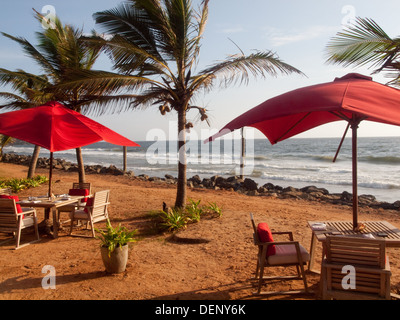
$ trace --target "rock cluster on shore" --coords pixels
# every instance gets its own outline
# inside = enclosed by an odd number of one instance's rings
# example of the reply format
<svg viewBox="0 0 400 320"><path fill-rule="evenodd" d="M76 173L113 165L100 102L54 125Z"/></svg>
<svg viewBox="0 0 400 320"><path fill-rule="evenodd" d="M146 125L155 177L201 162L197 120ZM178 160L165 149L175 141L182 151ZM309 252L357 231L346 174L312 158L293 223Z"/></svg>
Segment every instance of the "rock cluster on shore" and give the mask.
<svg viewBox="0 0 400 320"><path fill-rule="evenodd" d="M318 201L341 205L352 205L352 194L345 191L341 193L329 193L328 190L314 186L307 186L303 188L283 187L269 183L260 186L253 180L249 178L242 179L237 176L228 177L216 176L201 179L198 174L188 179L188 187L193 188L201 188L217 190L223 189L233 191L251 196L263 196L274 197L284 199L301 199L311 201ZM99 165L85 165L85 172L88 174L97 174L126 175L133 179L160 183L177 184L177 178L167 174L163 178L157 177L152 177L143 174L136 177L132 171L125 172L113 165L106 167ZM400 210L400 200L393 203L383 202L377 201L373 195L359 195L359 206L395 210ZM12 153L3 155L2 162L29 166L31 160L31 156L19 155ZM69 172L78 172L78 165L61 159L53 159L53 166L55 169L62 170ZM37 168L49 168L51 162L46 158L39 158L37 164Z"/></svg>

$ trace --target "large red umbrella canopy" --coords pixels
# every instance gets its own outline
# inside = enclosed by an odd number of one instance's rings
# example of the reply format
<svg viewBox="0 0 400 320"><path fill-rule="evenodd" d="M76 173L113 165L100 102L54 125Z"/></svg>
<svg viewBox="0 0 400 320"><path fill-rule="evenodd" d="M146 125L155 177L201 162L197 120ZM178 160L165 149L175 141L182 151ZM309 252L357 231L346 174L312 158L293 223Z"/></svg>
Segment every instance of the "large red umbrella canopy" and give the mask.
<svg viewBox="0 0 400 320"><path fill-rule="evenodd" d="M272 144L276 143L323 124L341 120L361 122L359 121L366 120L396 125L400 125L400 90L375 82L369 77L354 73L336 79L332 82L305 87L291 91L268 100L239 116L223 127L217 134L209 139L213 140L222 135L245 126L257 128L267 137Z"/></svg>
<svg viewBox="0 0 400 320"><path fill-rule="evenodd" d="M110 143L118 145L135 147L139 145L97 122L79 113L65 107L61 104L57 102L50 102L44 105L28 109L4 113L0 115L0 133L46 148L51 152L61 151L80 147L95 143L103 140Z"/></svg>
<svg viewBox="0 0 400 320"><path fill-rule="evenodd" d="M211 141L234 130L247 126L259 129L269 140L273 144L324 124L341 120L347 121L352 128L353 136L353 225L357 227L357 212L358 208L357 187L357 129L360 122L366 120L400 126L400 90L372 81L373 78L358 74L352 73L341 78L337 78L332 82L305 87L291 91L268 100L239 116L227 124L216 134L207 140Z"/></svg>
<svg viewBox="0 0 400 320"><path fill-rule="evenodd" d="M58 102L51 102L37 107L0 114L0 133L6 135L46 148L50 151L50 159L53 160L53 152L77 148L101 141L105 141L116 145L138 147L139 145L97 122L79 113L67 108ZM52 164L50 167L49 190L49 197L52 193L51 187L52 169Z"/></svg>

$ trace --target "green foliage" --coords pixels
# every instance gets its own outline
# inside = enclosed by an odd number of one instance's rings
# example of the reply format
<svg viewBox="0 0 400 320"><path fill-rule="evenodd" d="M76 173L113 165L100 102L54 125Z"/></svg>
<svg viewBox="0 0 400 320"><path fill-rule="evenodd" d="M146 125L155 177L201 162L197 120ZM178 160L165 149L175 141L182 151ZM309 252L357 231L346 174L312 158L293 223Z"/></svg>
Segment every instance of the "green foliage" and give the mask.
<svg viewBox="0 0 400 320"><path fill-rule="evenodd" d="M192 221L196 222L200 221L201 216L203 212L203 211L202 207L199 206L201 200L196 201L198 202L193 201L195 200L189 199L190 203L186 206L186 214L188 218Z"/></svg>
<svg viewBox="0 0 400 320"><path fill-rule="evenodd" d="M175 231L180 229L185 228L188 222L188 218L185 213L183 209L179 208L173 208L167 211L168 212L162 211L160 213L160 217L162 221L161 226L169 231Z"/></svg>
<svg viewBox="0 0 400 320"><path fill-rule="evenodd" d="M209 211L210 211L217 214L220 218L222 215L222 209L218 207L216 203L214 201L213 203L209 202L209 206L208 207Z"/></svg>
<svg viewBox="0 0 400 320"><path fill-rule="evenodd" d="M34 187L36 187L48 181L47 177L39 175L33 178L28 178L22 179L14 178L0 181L0 188L11 188L12 192L16 193L22 190Z"/></svg>
<svg viewBox="0 0 400 320"><path fill-rule="evenodd" d="M200 221L202 216L203 218L207 215L222 217L222 210L218 207L216 203L208 203L208 205L200 205L201 200L195 201L189 198L189 203L184 209L180 208L170 208L166 211L152 212L150 216L155 217L159 220L159 226L164 230L171 232L186 228L189 223L196 223Z"/></svg>
<svg viewBox="0 0 400 320"><path fill-rule="evenodd" d="M95 237L101 241L101 247L107 247L109 256L117 247L121 247L131 242L136 242L137 240L135 237L137 230L129 231L124 227L122 227L120 223L119 226L115 228L113 228L109 220L107 220L106 228L105 232L104 230L94 229L101 235L99 236Z"/></svg>

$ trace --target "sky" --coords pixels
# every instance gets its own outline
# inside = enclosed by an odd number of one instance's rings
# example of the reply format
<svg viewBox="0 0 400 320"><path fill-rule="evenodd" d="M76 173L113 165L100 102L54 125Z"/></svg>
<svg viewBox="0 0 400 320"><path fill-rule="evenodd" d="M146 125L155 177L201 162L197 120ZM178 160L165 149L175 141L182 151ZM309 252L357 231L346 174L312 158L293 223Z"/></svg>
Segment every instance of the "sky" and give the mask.
<svg viewBox="0 0 400 320"><path fill-rule="evenodd" d="M400 12L400 1L396 0L334 0L290 0L280 1L258 0L211 0L209 4L209 18L202 45L197 71L240 51L250 55L254 50L275 52L280 59L302 71L307 76L295 75L279 75L275 77L269 76L264 79L252 79L248 85L233 85L229 88L215 87L213 91L197 96L196 105L206 107L211 121L210 127L204 122L194 122L194 135L203 140L236 117L264 101L273 97L295 89L324 82L329 82L350 72L356 72L368 75L372 74L372 69L364 68L344 68L340 66L326 64L325 48L330 39L338 33L348 21L355 17L372 18L392 37L400 36L400 26L396 13ZM35 32L43 30L33 15L32 7L45 15L54 11L62 22L83 28L86 33L93 29L102 32L93 20L92 16L95 12L113 8L119 4L122 0L87 0L83 1L71 0L28 0L6 1L1 2L0 19L0 31L25 38L35 45ZM176 138L174 128L177 121L176 112L163 117L156 106L145 110L134 110L118 114L109 114L92 118L134 141L153 140L155 136L168 139ZM0 35L0 67L11 70L22 69L28 72L41 73L36 65L23 54L19 46L12 41ZM400 127L373 123L365 121L361 124L358 132L359 136L400 136ZM338 122L334 124L325 125L302 134L296 137L341 137L346 126L345 122ZM95 65L95 69L104 70L112 70L112 64L104 54ZM382 83L388 82L383 75L373 75L373 80ZM248 135L257 138L264 137L261 133L254 130ZM188 119L194 121L198 118L196 113L189 112ZM192 0L196 8L200 4L200 0Z"/></svg>

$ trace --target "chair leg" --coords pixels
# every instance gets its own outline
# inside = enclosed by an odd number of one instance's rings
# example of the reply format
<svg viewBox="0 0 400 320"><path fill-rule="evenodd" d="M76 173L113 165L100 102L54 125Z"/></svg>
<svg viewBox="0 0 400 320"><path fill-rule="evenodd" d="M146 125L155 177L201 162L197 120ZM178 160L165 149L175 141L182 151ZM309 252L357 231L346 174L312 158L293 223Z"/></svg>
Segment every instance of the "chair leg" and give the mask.
<svg viewBox="0 0 400 320"><path fill-rule="evenodd" d="M259 260L257 256L257 262L255 274L255 279L257 279L259 274Z"/></svg>
<svg viewBox="0 0 400 320"><path fill-rule="evenodd" d="M296 265L296 268L299 279L300 277L301 279L302 275L301 269L299 265Z"/></svg>
<svg viewBox="0 0 400 320"><path fill-rule="evenodd" d="M263 265L260 269L259 279L257 291L257 294L260 294L261 293L261 289L263 281L264 269Z"/></svg>
<svg viewBox="0 0 400 320"><path fill-rule="evenodd" d="M92 219L90 220L91 230L93 238L95 237L95 233L93 220Z"/></svg>
<svg viewBox="0 0 400 320"><path fill-rule="evenodd" d="M14 249L18 249L19 247L21 235L22 225L22 218L20 215L18 218L18 230L17 230L15 235L16 243L16 248Z"/></svg>
<svg viewBox="0 0 400 320"><path fill-rule="evenodd" d="M322 267L321 268L321 273L319 289L320 292L318 293L321 295L321 299L323 300L327 300L327 282L326 276L327 278L327 272L326 268Z"/></svg>
<svg viewBox="0 0 400 320"><path fill-rule="evenodd" d="M72 213L71 218L70 230L69 235L72 235L73 226L74 220L74 216Z"/></svg>
<svg viewBox="0 0 400 320"><path fill-rule="evenodd" d="M300 266L301 273L301 277L303 281L305 289L305 292L308 293L308 288L306 276L304 268L304 266L302 263Z"/></svg>

